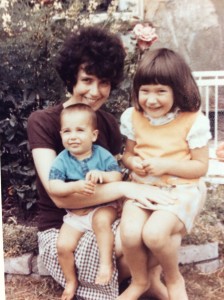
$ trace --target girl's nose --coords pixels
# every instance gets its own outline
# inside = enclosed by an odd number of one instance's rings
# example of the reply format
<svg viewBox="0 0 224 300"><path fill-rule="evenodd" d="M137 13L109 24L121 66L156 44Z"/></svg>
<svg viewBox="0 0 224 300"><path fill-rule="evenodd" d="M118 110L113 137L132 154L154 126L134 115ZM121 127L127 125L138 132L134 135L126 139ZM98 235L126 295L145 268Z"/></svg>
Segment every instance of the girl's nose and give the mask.
<svg viewBox="0 0 224 300"><path fill-rule="evenodd" d="M149 94L147 98L147 104L149 105L156 104L157 103L156 96L155 94Z"/></svg>

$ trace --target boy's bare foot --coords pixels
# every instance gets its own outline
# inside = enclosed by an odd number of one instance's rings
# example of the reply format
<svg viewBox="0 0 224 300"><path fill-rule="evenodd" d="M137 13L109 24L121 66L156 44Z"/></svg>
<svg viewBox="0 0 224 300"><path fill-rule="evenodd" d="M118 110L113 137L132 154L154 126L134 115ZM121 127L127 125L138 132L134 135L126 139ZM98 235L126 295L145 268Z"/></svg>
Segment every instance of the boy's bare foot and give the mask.
<svg viewBox="0 0 224 300"><path fill-rule="evenodd" d="M108 284L110 281L112 277L113 271L113 266L111 263L110 265L104 264L100 264L97 276L96 277L95 283L97 284L104 285Z"/></svg>
<svg viewBox="0 0 224 300"><path fill-rule="evenodd" d="M167 286L169 297L170 300L180 300L178 299L184 300L188 300L188 298L186 290L184 278L183 279L182 274L176 281L171 283L169 282L167 282Z"/></svg>
<svg viewBox="0 0 224 300"><path fill-rule="evenodd" d="M67 282L65 288L61 297L61 300L71 300L73 299L75 294L78 287L78 282Z"/></svg>
<svg viewBox="0 0 224 300"><path fill-rule="evenodd" d="M118 297L116 300L138 300L141 295L148 290L149 286L150 285L146 285L136 284L132 282L126 290L120 295Z"/></svg>

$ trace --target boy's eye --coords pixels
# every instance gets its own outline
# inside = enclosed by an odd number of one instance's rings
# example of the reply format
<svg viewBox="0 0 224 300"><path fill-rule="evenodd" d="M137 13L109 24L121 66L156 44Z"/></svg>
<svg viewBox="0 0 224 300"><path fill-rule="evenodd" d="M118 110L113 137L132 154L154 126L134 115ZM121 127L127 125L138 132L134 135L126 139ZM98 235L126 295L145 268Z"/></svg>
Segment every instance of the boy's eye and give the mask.
<svg viewBox="0 0 224 300"><path fill-rule="evenodd" d="M64 129L66 130L62 130L62 133L69 133L71 131L68 129Z"/></svg>

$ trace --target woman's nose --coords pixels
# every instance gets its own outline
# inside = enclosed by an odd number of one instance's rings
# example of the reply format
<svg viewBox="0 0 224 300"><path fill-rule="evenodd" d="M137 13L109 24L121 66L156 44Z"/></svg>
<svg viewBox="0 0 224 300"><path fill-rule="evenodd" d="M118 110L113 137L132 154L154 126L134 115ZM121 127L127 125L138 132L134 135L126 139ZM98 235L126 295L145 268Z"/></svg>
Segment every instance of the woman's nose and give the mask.
<svg viewBox="0 0 224 300"><path fill-rule="evenodd" d="M99 87L98 83L94 82L94 84L93 82L90 88L90 92L92 96L96 96L99 95Z"/></svg>

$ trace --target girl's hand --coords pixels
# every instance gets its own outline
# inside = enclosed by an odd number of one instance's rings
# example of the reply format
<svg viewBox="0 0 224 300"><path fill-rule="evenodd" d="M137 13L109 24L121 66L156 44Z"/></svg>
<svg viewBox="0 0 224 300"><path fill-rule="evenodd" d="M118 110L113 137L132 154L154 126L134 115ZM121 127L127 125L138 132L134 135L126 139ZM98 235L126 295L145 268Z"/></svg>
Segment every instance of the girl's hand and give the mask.
<svg viewBox="0 0 224 300"><path fill-rule="evenodd" d="M88 196L94 194L95 192L95 190L96 184L90 181L84 180L80 180L75 182L78 186L77 191L78 189L78 193Z"/></svg>
<svg viewBox="0 0 224 300"><path fill-rule="evenodd" d="M154 176L160 176L168 173L169 166L170 164L168 160L163 158L151 158L153 159L148 159L143 161L142 164L144 168L144 169L147 173L148 174Z"/></svg>
<svg viewBox="0 0 224 300"><path fill-rule="evenodd" d="M131 167L128 167L138 175L140 176L144 176L148 173L147 172L144 167L143 164L143 162L141 158L139 157L134 156L130 156L128 159L129 166Z"/></svg>
<svg viewBox="0 0 224 300"><path fill-rule="evenodd" d="M90 181L95 184L99 183L103 183L103 172L98 170L91 170L93 171L89 171L86 175L86 180L89 181Z"/></svg>

